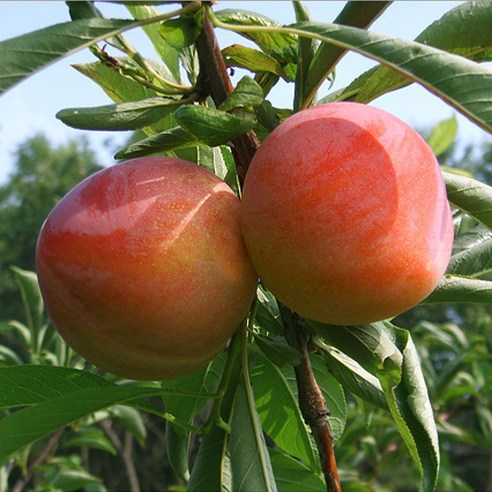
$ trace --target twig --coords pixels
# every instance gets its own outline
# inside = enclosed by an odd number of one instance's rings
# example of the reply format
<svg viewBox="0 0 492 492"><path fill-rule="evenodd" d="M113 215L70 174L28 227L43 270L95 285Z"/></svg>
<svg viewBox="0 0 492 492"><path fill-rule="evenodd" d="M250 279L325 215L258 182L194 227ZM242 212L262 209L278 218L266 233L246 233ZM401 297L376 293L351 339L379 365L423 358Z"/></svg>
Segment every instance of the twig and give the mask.
<svg viewBox="0 0 492 492"><path fill-rule="evenodd" d="M32 478L34 473L35 469L46 461L48 457L55 448L60 440L64 430L63 428L57 431L51 435L46 445L43 449L34 459L29 465L28 469L26 474L18 480L11 490L11 492L21 492L26 486Z"/></svg>
<svg viewBox="0 0 492 492"><path fill-rule="evenodd" d="M123 443L116 432L111 428L112 420L108 420L103 422L101 426L105 433L121 455L127 475L131 492L140 492L140 487L136 470L132 455L132 447L133 437L127 430L125 433L125 442Z"/></svg>
<svg viewBox="0 0 492 492"><path fill-rule="evenodd" d="M328 492L340 492L341 489L333 446L333 436L328 422L329 411L324 397L318 385L313 372L309 356L308 345L310 338L310 334L308 330L299 324L299 319L298 315L279 303L280 310L288 343L301 352L301 362L294 367L298 391L299 404L304 420L308 424L315 439L320 457L322 469L325 479Z"/></svg>

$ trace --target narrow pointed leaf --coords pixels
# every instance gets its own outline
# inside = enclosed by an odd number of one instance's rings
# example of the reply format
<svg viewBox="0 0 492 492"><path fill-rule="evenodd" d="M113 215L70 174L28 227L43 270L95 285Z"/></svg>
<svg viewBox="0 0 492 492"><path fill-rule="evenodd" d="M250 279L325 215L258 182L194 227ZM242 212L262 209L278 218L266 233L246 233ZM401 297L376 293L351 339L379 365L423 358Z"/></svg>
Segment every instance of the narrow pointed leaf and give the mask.
<svg viewBox="0 0 492 492"><path fill-rule="evenodd" d="M479 277L492 271L492 231L485 234L478 235L470 246L452 256L446 272L459 276L474 277Z"/></svg>
<svg viewBox="0 0 492 492"><path fill-rule="evenodd" d="M388 404L398 429L422 475L422 490L430 492L435 489L438 475L440 458L437 430L434 419L432 406L428 394L418 355L409 332L394 326L389 323L379 324L393 337L396 345L403 355L401 367L385 364L385 369L378 372L378 376L385 392Z"/></svg>
<svg viewBox="0 0 492 492"><path fill-rule="evenodd" d="M490 229L492 229L492 187L475 179L453 173L443 172L445 182L449 201L456 206L479 221Z"/></svg>
<svg viewBox="0 0 492 492"><path fill-rule="evenodd" d="M37 279L37 275L33 272L21 269L17 267L11 267L16 281L20 289L28 326L31 332L31 336L36 337L44 323L44 304Z"/></svg>
<svg viewBox="0 0 492 492"><path fill-rule="evenodd" d="M180 101L156 97L135 102L131 102L115 105L115 104L89 108L70 108L59 111L55 116L69 126L80 129L113 131L132 130L139 129L152 124L164 118L173 111L182 103Z"/></svg>
<svg viewBox="0 0 492 492"><path fill-rule="evenodd" d="M315 23L299 23L291 26L301 33L305 33L345 49L350 49L380 62L406 77L418 83L456 109L472 121L487 131L492 131L492 98L489 93L492 82L492 71L484 66L461 57L419 43L393 38L356 28L339 25Z"/></svg>
<svg viewBox="0 0 492 492"><path fill-rule="evenodd" d="M201 144L197 138L192 135L181 127L176 127L169 130L150 137L146 138L128 146L115 154L115 159L125 159L150 155L160 153L164 153L171 150L197 146Z"/></svg>
<svg viewBox="0 0 492 492"><path fill-rule="evenodd" d="M233 93L229 94L222 104L218 107L222 111L229 111L236 108L255 107L260 105L264 99L263 91L260 85L250 77L244 76L238 83L235 88Z"/></svg>
<svg viewBox="0 0 492 492"><path fill-rule="evenodd" d="M223 48L222 53L227 66L244 68L256 73L263 72L269 72L287 79L287 75L279 62L265 52L251 48L236 44Z"/></svg>
<svg viewBox="0 0 492 492"><path fill-rule="evenodd" d="M249 33L240 33L245 37L252 40L260 47L262 51L272 56L279 61L295 61L296 57L297 37L289 33L267 32L257 31ZM244 10L236 9L226 9L215 12L215 15L220 21L236 25L270 26L279 27L279 23L264 15Z"/></svg>
<svg viewBox="0 0 492 492"><path fill-rule="evenodd" d="M200 34L203 26L203 19L200 13L193 15L184 15L178 18L168 20L160 24L158 31L160 35L169 45L178 50L182 49L189 46L194 43Z"/></svg>
<svg viewBox="0 0 492 492"><path fill-rule="evenodd" d="M196 458L186 490L189 492L227 492L232 490L230 487L231 482L230 467L230 461L227 453L228 435L226 431L218 426L214 425L208 435L203 438Z"/></svg>
<svg viewBox="0 0 492 492"><path fill-rule="evenodd" d="M69 393L91 388L102 388L112 385L106 380L88 372L72 369L48 366L24 365L0 370L0 408L7 408L34 405Z"/></svg>
<svg viewBox="0 0 492 492"><path fill-rule="evenodd" d="M239 492L254 490L269 492L276 492L277 489L265 440L261 428L261 423L254 404L248 397L244 381L241 379L237 388L233 405L231 431L229 446L231 461L232 483L232 490Z"/></svg>
<svg viewBox="0 0 492 492"><path fill-rule="evenodd" d="M338 62L347 51L342 48L326 42L319 46L311 62L307 73L305 95L312 97L323 81L332 73L334 68ZM392 3L385 1L348 1L333 23L362 28L368 28L386 9Z"/></svg>
<svg viewBox="0 0 492 492"><path fill-rule="evenodd" d="M78 64L72 65L75 69L92 80L101 87L108 96L116 103L123 103L143 100L157 96L156 92L123 75L117 70L106 65L101 62L95 62L86 64Z"/></svg>
<svg viewBox="0 0 492 492"><path fill-rule="evenodd" d="M456 138L458 127L456 118L453 116L450 118L439 122L432 130L427 142L436 156L439 156L448 150L454 142Z"/></svg>
<svg viewBox="0 0 492 492"><path fill-rule="evenodd" d="M340 384L329 371L323 360L323 358L317 355L312 355L310 359L315 378L325 398L329 414L329 424L335 444L343 433L347 420L347 404L344 390Z"/></svg>
<svg viewBox="0 0 492 492"><path fill-rule="evenodd" d="M199 395L209 394L213 394L217 391L223 368L225 358L221 355L215 359L205 367L192 373L167 381L163 381L161 385L164 390L172 393L164 398L166 412L176 415L183 422L191 424L193 419L200 409L207 403L208 399ZM184 392L190 395L195 393L198 397L184 396L180 396L178 392ZM177 428L177 432L183 433L182 430Z"/></svg>
<svg viewBox="0 0 492 492"><path fill-rule="evenodd" d="M112 36L118 33L132 25L132 21L124 20L114 20L94 18L79 20L55 25L0 42L0 94L7 90L31 75L60 59L99 41Z"/></svg>
<svg viewBox="0 0 492 492"><path fill-rule="evenodd" d="M178 122L186 131L195 136L197 141L212 147L228 143L235 138L245 133L255 125L256 121L254 117L246 112L239 116L199 105L187 105L179 108L176 112L175 117Z"/></svg>
<svg viewBox="0 0 492 492"><path fill-rule="evenodd" d="M364 369L354 360L342 352L333 347L326 346L324 350L325 358L325 362L330 372L342 385L345 388L355 395L368 402L383 409L387 409L387 403L379 381L375 376Z"/></svg>
<svg viewBox="0 0 492 492"><path fill-rule="evenodd" d="M269 449L271 461L276 481L279 492L318 492L325 489L326 486L322 478L305 465L296 459L277 450Z"/></svg>
<svg viewBox="0 0 492 492"><path fill-rule="evenodd" d="M434 47L477 61L492 60L492 32L490 28L492 21L492 10L488 1L479 2L465 2L446 13L443 17L426 28L414 41ZM411 83L406 77L384 66L380 66L369 70L363 74L341 92L337 98L341 100L351 98L356 101L366 103L371 101L387 92L403 87Z"/></svg>
<svg viewBox="0 0 492 492"><path fill-rule="evenodd" d="M152 23L146 25L142 28L148 37L156 51L169 70L172 75L173 81L179 83L180 81L179 52L161 37L159 33L159 23ZM156 7L138 2L133 4L125 3L125 5L134 18L139 20L152 18L162 14Z"/></svg>
<svg viewBox="0 0 492 492"><path fill-rule="evenodd" d="M430 403L418 356L408 331L394 327L389 323L374 323L369 325L348 327L335 327L314 323L312 325L318 333L329 340L334 346L359 362L367 370L378 378L385 395L386 401L400 434L408 448L413 459L422 475L424 491L433 491L436 482L439 465L439 450L437 442L437 433Z"/></svg>
<svg viewBox="0 0 492 492"><path fill-rule="evenodd" d="M297 403L297 395L290 386L281 369L261 354L258 358L252 373L252 382L254 390L257 410L261 420L264 431L275 441L277 445L289 454L301 459L305 464L313 468L317 466L316 456L313 450L308 430L300 413Z"/></svg>
<svg viewBox="0 0 492 492"><path fill-rule="evenodd" d="M130 386L115 386L100 388L90 388L72 392L17 411L0 420L0 461L4 460L11 454L20 450L25 446L47 436L58 429L92 413L112 405L148 396L159 395L163 391L157 388L149 388Z"/></svg>
<svg viewBox="0 0 492 492"><path fill-rule="evenodd" d="M469 303L483 303L488 304L492 303L492 281L473 279L450 275L446 275L441 281L437 287L423 302L427 304L432 303L439 303L443 302L450 303L458 302Z"/></svg>

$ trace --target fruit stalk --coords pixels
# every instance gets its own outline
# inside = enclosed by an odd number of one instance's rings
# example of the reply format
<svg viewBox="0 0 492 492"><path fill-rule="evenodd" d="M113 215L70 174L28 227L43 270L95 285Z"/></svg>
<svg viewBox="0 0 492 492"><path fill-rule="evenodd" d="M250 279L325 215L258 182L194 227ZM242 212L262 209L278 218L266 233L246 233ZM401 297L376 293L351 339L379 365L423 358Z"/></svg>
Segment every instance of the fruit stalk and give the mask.
<svg viewBox="0 0 492 492"><path fill-rule="evenodd" d="M309 358L308 347L309 334L298 322L298 316L281 305L282 317L289 343L299 350L301 354L301 362L295 368L296 379L298 388L300 408L304 418L310 427L316 441L328 492L337 492L341 491L335 457L333 449L333 439L327 418L329 413L324 397L315 379ZM197 85L197 89L206 96L210 95L218 107L233 90L233 88L215 34L213 26L207 15L208 10L204 9L204 20L203 29L196 43L200 66L200 76ZM233 141L232 150L241 186L252 158L259 146L259 141L254 131L250 131Z"/></svg>
<svg viewBox="0 0 492 492"><path fill-rule="evenodd" d="M304 420L308 424L315 439L320 457L322 469L325 479L327 492L340 492L341 489L333 446L333 437L328 419L329 413L325 399L315 378L310 361L308 347L311 335L307 329L300 325L298 315L286 307L279 303L280 311L287 339L290 345L297 349L302 357L300 363L294 367L298 391L298 396L300 407Z"/></svg>

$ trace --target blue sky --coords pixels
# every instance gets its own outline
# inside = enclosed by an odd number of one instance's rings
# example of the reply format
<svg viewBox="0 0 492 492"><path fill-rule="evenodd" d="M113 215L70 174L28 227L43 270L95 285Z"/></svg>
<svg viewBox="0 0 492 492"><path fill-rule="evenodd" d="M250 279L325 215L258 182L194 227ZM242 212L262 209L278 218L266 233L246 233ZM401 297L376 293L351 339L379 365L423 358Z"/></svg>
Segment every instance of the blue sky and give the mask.
<svg viewBox="0 0 492 492"><path fill-rule="evenodd" d="M15 150L20 143L37 132L44 132L53 142L60 143L72 136L87 135L100 155L103 164L112 164L112 156L103 143L110 137L115 145L129 135L118 133L84 132L68 128L55 118L56 112L64 108L102 105L111 103L108 97L93 83L69 66L73 63L80 63L94 61L89 51L82 51L55 64L18 85L0 97L0 182L4 181L13 164ZM413 39L426 27L460 2L438 1L395 1L370 29L373 31L405 39ZM69 19L66 4L61 1L1 1L0 6L0 40L9 38ZM416 127L430 126L454 113L449 106L417 85L412 86L381 97L371 104L389 111ZM229 1L225 0L219 2L216 8L237 8L257 11L284 23L294 22L294 16L290 1ZM344 86L365 70L373 65L371 61L356 54L349 54L337 68L337 79L332 91ZM308 2L307 5L315 21L329 22L334 19L343 6L345 2L327 1ZM466 142L478 142L491 137L464 118L458 117L460 138ZM273 103L281 107L291 107L292 88L285 84L274 93ZM127 17L127 13L123 6L97 3L107 17ZM132 33L128 37L137 48L141 46L145 54L151 54L147 47L145 38L139 33ZM219 33L219 40L223 46L244 40L231 34Z"/></svg>

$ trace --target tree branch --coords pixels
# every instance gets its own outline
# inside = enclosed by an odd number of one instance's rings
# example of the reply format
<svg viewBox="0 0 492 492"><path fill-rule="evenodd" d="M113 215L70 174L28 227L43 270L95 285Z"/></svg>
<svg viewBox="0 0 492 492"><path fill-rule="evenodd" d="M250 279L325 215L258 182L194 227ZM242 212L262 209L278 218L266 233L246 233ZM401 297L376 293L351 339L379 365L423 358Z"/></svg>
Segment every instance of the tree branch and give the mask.
<svg viewBox="0 0 492 492"><path fill-rule="evenodd" d="M203 29L196 43L200 66L200 72L199 79L197 83L197 91L206 96L211 96L217 107L221 104L229 94L233 92L233 87L224 62L221 51L218 45L213 26L207 15L207 10L203 9L204 21ZM250 162L260 143L254 131L250 131L233 140L232 150L240 182L242 184L246 175Z"/></svg>
<svg viewBox="0 0 492 492"><path fill-rule="evenodd" d="M322 469L325 479L328 492L340 492L341 489L333 446L333 436L328 422L329 411L324 397L314 375L309 357L308 344L311 336L308 330L299 324L299 316L286 307L279 303L280 310L287 339L290 345L299 350L301 357L301 363L294 367L298 391L299 404L304 420L308 424L315 439L320 457Z"/></svg>

